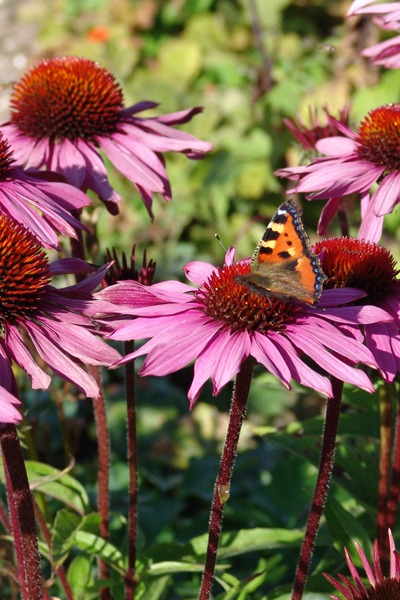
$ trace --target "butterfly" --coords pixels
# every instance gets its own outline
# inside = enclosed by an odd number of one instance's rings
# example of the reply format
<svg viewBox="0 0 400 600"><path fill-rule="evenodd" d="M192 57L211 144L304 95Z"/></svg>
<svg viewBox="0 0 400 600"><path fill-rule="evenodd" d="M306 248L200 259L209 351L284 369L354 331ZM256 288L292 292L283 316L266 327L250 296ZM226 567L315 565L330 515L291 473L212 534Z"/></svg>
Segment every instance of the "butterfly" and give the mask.
<svg viewBox="0 0 400 600"><path fill-rule="evenodd" d="M301 219L301 211L293 201L288 200L279 207L266 229L265 233L256 248L250 263L250 273L236 276L234 281L246 287L252 292L261 296L272 297L285 301L298 301L312 305L320 299L326 277L321 268L319 258L310 250L310 242Z"/></svg>

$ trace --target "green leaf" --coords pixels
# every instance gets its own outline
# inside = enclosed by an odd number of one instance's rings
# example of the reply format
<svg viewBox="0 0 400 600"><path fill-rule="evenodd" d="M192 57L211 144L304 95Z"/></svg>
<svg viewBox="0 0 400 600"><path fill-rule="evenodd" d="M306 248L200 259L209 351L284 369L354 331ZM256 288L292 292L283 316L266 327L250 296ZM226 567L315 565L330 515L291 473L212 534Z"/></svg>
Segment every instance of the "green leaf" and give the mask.
<svg viewBox="0 0 400 600"><path fill-rule="evenodd" d="M303 532L297 530L291 531L283 529L254 528L254 529L227 532L222 534L220 547L218 553L219 559L227 558L254 551L279 548L284 547L299 547L304 537ZM208 534L197 537L190 542L196 555L199 556L205 553L208 538ZM323 536L317 543L322 544L321 540Z"/></svg>
<svg viewBox="0 0 400 600"><path fill-rule="evenodd" d="M370 536L357 518L343 507L335 498L330 497L326 504L324 511L328 527L335 542L336 547L341 552L343 547L347 547L350 552L354 557L354 561L356 565L361 566L361 562L357 552L353 552L355 540L359 542L362 548L368 553L372 548Z"/></svg>
<svg viewBox="0 0 400 600"><path fill-rule="evenodd" d="M202 572L204 569L204 563L192 564L187 562L173 561L165 561L163 562L153 563L147 570L147 574L154 576L165 574L177 573L186 572Z"/></svg>
<svg viewBox="0 0 400 600"><path fill-rule="evenodd" d="M85 531L77 531L75 537L76 546L92 555L93 555L102 559L115 569L123 576L125 573L126 557L112 544L99 536Z"/></svg>
<svg viewBox="0 0 400 600"><path fill-rule="evenodd" d="M32 489L37 489L43 493L59 500L66 505L82 515L88 510L89 502L87 494L83 486L75 479L64 472L42 463L28 460L25 463L30 484Z"/></svg>
<svg viewBox="0 0 400 600"><path fill-rule="evenodd" d="M69 583L74 593L74 600L87 600L86 590L93 584L92 577L92 569L91 564L92 560L86 556L80 555L74 558L68 570L67 577Z"/></svg>
<svg viewBox="0 0 400 600"><path fill-rule="evenodd" d="M69 553L74 544L75 538L75 533L81 524L82 520L80 516L66 509L61 509L57 514L55 519L51 545L52 549L52 554L55 562L55 566L60 566L68 556Z"/></svg>

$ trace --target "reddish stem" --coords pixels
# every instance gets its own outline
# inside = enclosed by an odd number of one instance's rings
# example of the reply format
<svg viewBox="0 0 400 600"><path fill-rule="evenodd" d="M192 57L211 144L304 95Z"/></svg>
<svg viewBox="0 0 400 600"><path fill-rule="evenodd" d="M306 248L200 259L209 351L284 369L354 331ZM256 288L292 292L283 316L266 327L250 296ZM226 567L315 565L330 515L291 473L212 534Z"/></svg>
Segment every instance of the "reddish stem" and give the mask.
<svg viewBox="0 0 400 600"><path fill-rule="evenodd" d="M223 511L229 496L229 488L235 460L240 433L246 410L254 363L254 359L249 358L242 365L237 375L232 397L228 428L215 485L211 508L209 524L209 534L204 571L198 600L210 600L213 580L222 525Z"/></svg>
<svg viewBox="0 0 400 600"><path fill-rule="evenodd" d="M34 501L34 508L36 519L43 537L50 551L52 543L51 534L49 530L45 519L36 501ZM64 590L66 600L75 600L71 589L63 566L60 566L55 568L56 573ZM53 569L55 567L52 565Z"/></svg>
<svg viewBox="0 0 400 600"><path fill-rule="evenodd" d="M125 600L132 600L135 596L136 581L135 578L135 567L137 547L138 503L138 473L137 440L136 403L135 382L135 361L130 361L125 366L125 379L127 411L127 453L129 477L129 497L128 520L128 566L125 581ZM134 350L134 342L129 341L124 343L124 355L131 354Z"/></svg>
<svg viewBox="0 0 400 600"><path fill-rule="evenodd" d="M391 465L392 435L392 387L388 384L382 384L379 389L380 425L380 446L379 469L378 496L377 519L377 534L378 546L380 550L379 554L381 566L383 573L387 573L389 566L389 541L387 533L388 525L387 521L388 499L390 481Z"/></svg>
<svg viewBox="0 0 400 600"><path fill-rule="evenodd" d="M292 600L300 600L304 591L311 562L316 539L323 510L326 500L333 468L336 444L336 439L339 421L343 388L343 382L332 377L333 398L328 399L324 427L318 475L312 503L307 523L305 535L300 551L295 577L292 594Z"/></svg>
<svg viewBox="0 0 400 600"><path fill-rule="evenodd" d="M392 468L392 477L391 484L388 496L387 511L387 528L393 529L395 521L395 518L400 496L400 399L397 400L397 409L394 444L393 445L394 452Z"/></svg>
<svg viewBox="0 0 400 600"><path fill-rule="evenodd" d="M98 510L101 518L100 529L100 533L104 540L108 540L109 534L109 481L110 459L110 442L106 411L106 405L104 392L101 379L101 372L100 367L92 365L88 365L88 372L95 380L99 389L99 397L93 401L94 414L95 418L98 444ZM86 260L82 231L77 231L78 237L76 240L71 237L71 252L73 256L81 259ZM100 558L98 561L100 579L108 579L109 575L109 565ZM101 588L99 595L100 600L112 600L111 594L109 588ZM77 283L84 277L76 275ZM77 213L78 219L81 215Z"/></svg>
<svg viewBox="0 0 400 600"><path fill-rule="evenodd" d="M40 559L38 547L38 542L33 503L23 456L15 425L8 424L0 426L0 442L3 458L9 513L19 574L20 591L22 600L43 600L44 596L43 583L40 568Z"/></svg>
<svg viewBox="0 0 400 600"><path fill-rule="evenodd" d="M104 540L108 540L109 534L109 482L110 460L110 443L106 409L106 404L101 379L100 367L89 365L88 370L89 374L95 379L100 391L98 398L93 400L94 413L96 425L98 448L98 510L101 518L100 527L100 535ZM99 575L100 579L108 579L109 575L109 565L101 559L99 559ZM99 593L100 600L112 600L109 588L102 588Z"/></svg>

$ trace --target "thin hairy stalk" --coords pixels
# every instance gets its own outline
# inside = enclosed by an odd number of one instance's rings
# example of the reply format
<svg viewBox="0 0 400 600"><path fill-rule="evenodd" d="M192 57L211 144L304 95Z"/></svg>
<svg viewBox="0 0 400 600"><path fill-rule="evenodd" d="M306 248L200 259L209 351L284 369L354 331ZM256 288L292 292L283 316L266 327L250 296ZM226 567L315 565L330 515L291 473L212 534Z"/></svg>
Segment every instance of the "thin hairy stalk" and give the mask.
<svg viewBox="0 0 400 600"><path fill-rule="evenodd" d="M294 582L292 593L292 600L300 600L304 592L322 514L325 505L333 468L336 445L336 439L339 421L343 388L343 382L332 377L333 398L328 399L327 404L320 458L318 475L312 503L306 527L306 531L300 551Z"/></svg>
<svg viewBox="0 0 400 600"><path fill-rule="evenodd" d="M88 372L95 380L99 389L99 397L93 401L93 407L96 426L98 449L98 511L101 518L100 529L100 533L104 540L108 540L109 536L109 482L110 460L110 441L106 410L105 396L101 378L101 370L99 366L93 365L88 365ZM85 251L82 234L79 230L77 240L71 239L71 252L74 257L86 260ZM109 566L104 560L100 559L98 561L100 579L108 579L109 575ZM99 592L99 600L112 600L111 593L108 587L103 587ZM81 278L78 274L75 279L79 282ZM79 217L79 213L75 216Z"/></svg>
<svg viewBox="0 0 400 600"><path fill-rule="evenodd" d="M242 365L237 375L232 397L228 428L226 436L218 473L214 489L209 524L209 533L205 564L199 596L199 600L207 600L211 599L212 586L222 525L224 507L229 498L230 485L242 424L245 416L254 363L254 359L248 358Z"/></svg>
<svg viewBox="0 0 400 600"><path fill-rule="evenodd" d="M43 538L51 552L52 541L51 534L43 514L40 509L39 505L34 501L34 508L36 520L42 534ZM74 597L72 591L68 582L66 574L63 566L53 567L57 575L64 590L66 600L74 600Z"/></svg>
<svg viewBox="0 0 400 600"><path fill-rule="evenodd" d="M125 581L125 600L132 600L135 596L136 581L135 578L135 567L137 548L138 505L138 469L137 446L136 394L135 385L135 362L131 361L125 365L125 379L127 411L127 451L129 478L129 497L128 520L128 566ZM134 350L134 342L125 342L124 347L124 355L131 354Z"/></svg>
<svg viewBox="0 0 400 600"><path fill-rule="evenodd" d="M101 378L100 367L89 365L88 372L96 381L100 390L99 397L93 401L94 411L98 444L98 510L101 518L100 527L100 534L103 539L107 540L109 536L109 484L110 462L110 441L106 410L106 405ZM100 579L107 579L109 576L109 565L104 561L99 558L99 575ZM99 593L100 600L111 600L111 594L109 588L102 588Z"/></svg>
<svg viewBox="0 0 400 600"><path fill-rule="evenodd" d="M395 434L393 446L392 477L388 498L387 511L387 527L393 529L395 521L396 513L399 502L400 494L400 397L397 400L397 408L395 428Z"/></svg>
<svg viewBox="0 0 400 600"><path fill-rule="evenodd" d="M392 385L384 383L380 386L378 391L380 414L380 445L379 468L378 495L377 520L377 538L380 551L379 554L381 566L383 573L387 573L389 566L389 542L387 532L388 525L387 520L388 498L390 482L391 466L392 440Z"/></svg>
<svg viewBox="0 0 400 600"><path fill-rule="evenodd" d="M21 600L43 600L45 593L41 574L39 550L33 503L21 447L15 425L8 424L0 426L0 443L4 465L5 481L10 519L16 557L17 559Z"/></svg>

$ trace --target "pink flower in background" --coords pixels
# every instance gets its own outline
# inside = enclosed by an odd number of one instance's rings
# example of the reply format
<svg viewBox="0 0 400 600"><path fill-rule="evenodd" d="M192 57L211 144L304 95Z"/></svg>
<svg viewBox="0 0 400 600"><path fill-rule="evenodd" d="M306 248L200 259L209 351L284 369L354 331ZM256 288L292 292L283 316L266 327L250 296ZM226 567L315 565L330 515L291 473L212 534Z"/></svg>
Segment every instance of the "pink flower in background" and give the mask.
<svg viewBox="0 0 400 600"><path fill-rule="evenodd" d="M33 235L25 228L6 215L0 215L0 322L2 334L0 338L0 423L17 422L21 418L16 408L19 404L16 384L12 369L12 362L16 363L30 376L33 389L48 389L52 377L36 362L27 342L27 338L42 362L63 379L72 383L89 397L97 397L99 392L97 384L85 369L85 364L109 365L119 359L119 354L96 335L95 325L90 317L91 313L107 309L106 305L94 299L92 293L104 276L106 268L90 276L79 284L64 288L55 288L49 284L54 275L75 272L83 274L94 269L79 259L61 259L49 265L46 255Z"/></svg>
<svg viewBox="0 0 400 600"><path fill-rule="evenodd" d="M81 191L60 180L60 176L53 173L46 173L36 170L28 170L16 166L13 150L0 130L0 214L4 213L9 215L29 229L41 242L46 247L59 248L57 233L61 233L76 238L77 236L76 229L83 229L82 225L78 219L72 216L71 211L77 211L90 203L90 199Z"/></svg>
<svg viewBox="0 0 400 600"><path fill-rule="evenodd" d="M107 324L116 328L110 337L117 340L136 340L150 338L143 346L118 363L121 364L139 356L147 355L139 374L163 376L176 371L194 361L194 376L188 395L192 407L195 403L205 382L211 378L214 396L236 375L247 357L252 356L278 378L290 389L291 378L331 397L331 382L320 370L369 391L374 390L365 372L351 367L357 362L376 365L371 353L363 344L359 332L355 335L340 331L336 323L359 324L390 319L380 308L363 306L350 308L333 306L364 295L358 290L334 290L323 293L320 308L263 297L250 292L234 278L249 272L249 261L233 263L233 249L227 252L225 265L220 269L203 262L191 262L184 268L187 278L199 287L172 281L146 286L134 281L117 284L99 292L98 297L114 304L118 317L106 319Z"/></svg>
<svg viewBox="0 0 400 600"><path fill-rule="evenodd" d="M371 111L364 119L356 132L338 123L338 127L346 137L336 136L320 140L316 145L317 150L328 156L318 158L308 166L280 169L275 173L282 177L287 177L298 182L288 193L303 192L311 199L341 198L346 195L357 193L362 195L364 201L362 218L363 238L378 242L382 226L382 216L391 212L400 199L400 156L398 151L400 138L400 104L382 106ZM376 182L378 186L369 199L369 191Z"/></svg>
<svg viewBox="0 0 400 600"><path fill-rule="evenodd" d="M321 256L321 266L327 277L325 284L325 289L344 288L356 288L364 290L366 294L364 298L357 300L357 304L362 304L378 307L385 312L388 318L379 322L364 324L363 328L365 343L374 356L382 376L386 382L393 382L400 369L400 282L397 277L400 272L392 255L386 248L377 244L354 238L346 238L342 237L319 241L315 244L314 251Z"/></svg>
<svg viewBox="0 0 400 600"><path fill-rule="evenodd" d="M171 199L171 191L163 156L163 152L180 152L192 159L202 158L211 148L210 144L173 127L187 122L203 109L198 107L158 117L138 117L138 113L158 106L153 102L141 102L125 109L121 88L109 71L88 59L71 56L42 60L15 84L11 100L11 120L2 126L11 143L18 161L36 168L44 167L63 174L69 183L84 190L92 189L105 204L112 214L117 214L120 197L110 185L100 148L118 170L133 183L140 194L150 215L153 193L159 193L167 200Z"/></svg>
<svg viewBox="0 0 400 600"><path fill-rule="evenodd" d="M351 578L339 574L337 579L326 573L322 574L331 583L346 600L372 600L397 598L400 591L400 556L396 549L394 540L390 529L388 532L389 541L390 571L388 578L383 574L380 564L380 552L377 540L375 540L373 548L373 560L371 565L358 542L354 542L368 581L368 583L364 583L356 568L354 563L347 549L345 547L345 555ZM330 597L336 600L342 600L339 596L334 595Z"/></svg>
<svg viewBox="0 0 400 600"><path fill-rule="evenodd" d="M351 6L346 16L349 17L357 15L372 16L375 23L384 30L398 30L400 26L400 2L387 2L374 4L371 0L356 0ZM372 64L382 66L386 68L393 69L399 68L400 64L400 35L372 46L363 50L362 55L370 59Z"/></svg>

